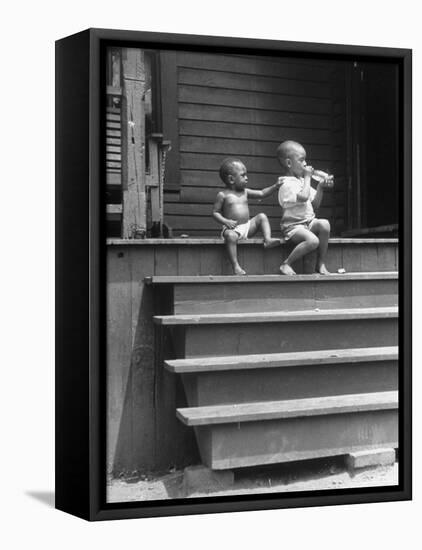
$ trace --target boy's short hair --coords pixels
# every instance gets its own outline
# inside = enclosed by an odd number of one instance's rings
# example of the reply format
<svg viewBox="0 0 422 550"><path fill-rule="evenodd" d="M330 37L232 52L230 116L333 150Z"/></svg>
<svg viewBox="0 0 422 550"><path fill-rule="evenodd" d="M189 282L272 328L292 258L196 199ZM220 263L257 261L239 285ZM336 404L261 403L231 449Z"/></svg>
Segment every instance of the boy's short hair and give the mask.
<svg viewBox="0 0 422 550"><path fill-rule="evenodd" d="M302 147L300 143L290 140L289 140L282 142L278 147L276 153L277 153L277 157L281 160L285 160L290 154L292 150L298 147Z"/></svg>
<svg viewBox="0 0 422 550"><path fill-rule="evenodd" d="M234 158L226 158L222 163L220 167L219 174L222 181L226 184L228 183L228 176L233 174L234 171L233 168L234 165L237 164L243 165L243 163L240 159Z"/></svg>

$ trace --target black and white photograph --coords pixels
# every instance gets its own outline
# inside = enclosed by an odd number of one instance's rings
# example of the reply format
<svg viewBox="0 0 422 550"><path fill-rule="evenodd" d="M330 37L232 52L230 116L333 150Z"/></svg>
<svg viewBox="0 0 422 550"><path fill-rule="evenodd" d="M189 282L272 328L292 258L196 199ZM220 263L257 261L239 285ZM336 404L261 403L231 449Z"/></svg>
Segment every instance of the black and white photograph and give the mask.
<svg viewBox="0 0 422 550"><path fill-rule="evenodd" d="M24 1L7 5L2 13L2 261L2 372L2 547L9 549L262 550L273 547L320 550L395 550L415 547L422 510L420 364L422 230L418 217L422 199L418 153L422 146L422 35L416 2L382 3L371 0L238 3L233 0L194 1L74 0L70 3Z"/></svg>
<svg viewBox="0 0 422 550"><path fill-rule="evenodd" d="M355 54L344 55L253 52L224 48L152 48L108 43L104 56L103 167L106 252L106 437L107 503L116 503L302 493L384 488L398 489L402 471L399 426L399 283L401 219L400 208L403 198L402 76L398 62L391 58Z"/></svg>

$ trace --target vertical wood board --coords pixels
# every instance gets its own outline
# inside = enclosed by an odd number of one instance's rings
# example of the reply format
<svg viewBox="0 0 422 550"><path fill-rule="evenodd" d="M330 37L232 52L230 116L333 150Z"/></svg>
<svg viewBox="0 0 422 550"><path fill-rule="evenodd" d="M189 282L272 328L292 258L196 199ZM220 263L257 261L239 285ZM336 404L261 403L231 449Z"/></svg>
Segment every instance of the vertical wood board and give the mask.
<svg viewBox="0 0 422 550"><path fill-rule="evenodd" d="M131 425L132 420L131 415L126 412L131 406L132 395L130 389L130 370L132 346L132 315L131 272L128 257L119 257L119 251L109 251L107 265L107 398L107 472L122 471L127 468L127 461L131 460L133 456ZM127 428L120 429L124 417Z"/></svg>
<svg viewBox="0 0 422 550"><path fill-rule="evenodd" d="M144 56L143 51L137 48L122 48L123 85L122 106L122 157L124 161L122 165L123 187L123 216L122 231L123 237L131 237L136 229L146 231L145 159L145 122L143 104L143 98L145 90L145 79Z"/></svg>

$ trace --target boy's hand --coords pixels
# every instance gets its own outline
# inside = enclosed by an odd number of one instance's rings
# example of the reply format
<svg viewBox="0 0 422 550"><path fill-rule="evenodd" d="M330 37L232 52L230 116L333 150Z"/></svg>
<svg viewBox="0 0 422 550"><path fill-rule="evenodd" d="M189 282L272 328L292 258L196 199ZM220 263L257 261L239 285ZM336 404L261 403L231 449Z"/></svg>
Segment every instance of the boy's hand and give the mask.
<svg viewBox="0 0 422 550"><path fill-rule="evenodd" d="M225 226L229 229L234 229L238 224L238 222L234 220L228 220L225 222Z"/></svg>
<svg viewBox="0 0 422 550"><path fill-rule="evenodd" d="M308 165L304 167L304 171L303 175L304 177L311 176L314 170L312 166L308 166Z"/></svg>

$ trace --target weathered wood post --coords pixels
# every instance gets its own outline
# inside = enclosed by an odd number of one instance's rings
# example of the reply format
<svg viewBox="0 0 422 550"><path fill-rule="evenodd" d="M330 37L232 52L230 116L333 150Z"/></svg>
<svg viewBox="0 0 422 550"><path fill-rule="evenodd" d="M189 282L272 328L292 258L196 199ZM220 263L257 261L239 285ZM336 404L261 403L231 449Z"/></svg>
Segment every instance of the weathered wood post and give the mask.
<svg viewBox="0 0 422 550"><path fill-rule="evenodd" d="M143 103L143 98L145 90L145 75L144 54L143 50L132 48L122 48L122 57L123 86L122 103L122 175L123 205L122 238L139 237L144 237L146 233L146 204L145 181L145 121Z"/></svg>

